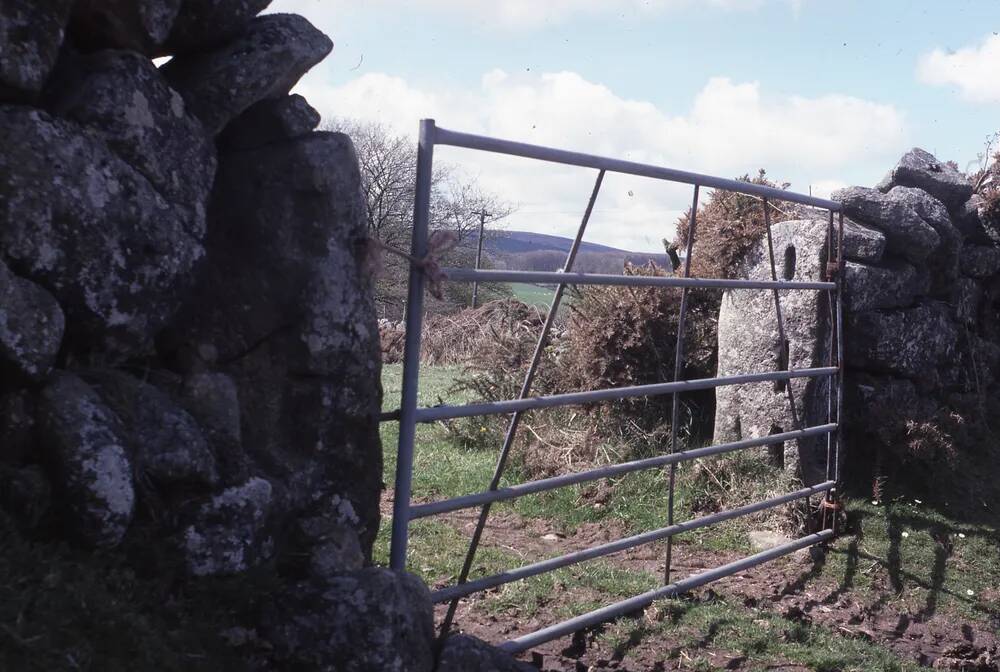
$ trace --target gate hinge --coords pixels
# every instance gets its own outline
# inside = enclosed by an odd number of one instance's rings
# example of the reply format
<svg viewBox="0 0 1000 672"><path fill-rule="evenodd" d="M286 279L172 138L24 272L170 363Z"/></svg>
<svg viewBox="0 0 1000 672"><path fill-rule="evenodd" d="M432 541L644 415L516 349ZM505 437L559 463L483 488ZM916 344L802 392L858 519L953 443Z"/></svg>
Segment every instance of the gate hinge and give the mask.
<svg viewBox="0 0 1000 672"><path fill-rule="evenodd" d="M826 275L828 280L836 280L844 267L844 262L842 258L838 260L828 261L826 265Z"/></svg>
<svg viewBox="0 0 1000 672"><path fill-rule="evenodd" d="M843 499L835 489L831 489L820 503L819 507L821 515L821 519L820 523L821 529L830 529L837 535L843 528L846 518Z"/></svg>

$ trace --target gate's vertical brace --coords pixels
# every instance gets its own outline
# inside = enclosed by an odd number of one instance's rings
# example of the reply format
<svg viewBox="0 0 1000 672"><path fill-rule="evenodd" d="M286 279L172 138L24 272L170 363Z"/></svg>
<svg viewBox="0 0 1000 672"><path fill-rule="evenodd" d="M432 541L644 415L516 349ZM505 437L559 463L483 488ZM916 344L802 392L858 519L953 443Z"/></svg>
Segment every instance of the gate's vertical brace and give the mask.
<svg viewBox="0 0 1000 672"><path fill-rule="evenodd" d="M558 283L546 319L540 334L518 398L523 399L529 395L547 340L549 332L556 317L566 287L566 283ZM601 169L598 174L584 214L575 238L567 255L564 271L568 272L572 269L605 175L605 170ZM494 472L488 490L492 491L498 489L522 415L522 411L515 411L511 417ZM491 503L487 502L482 508L457 582L460 586L467 581L491 508ZM442 623L440 637L443 642L450 629L460 598L456 597L450 603L445 617Z"/></svg>
<svg viewBox="0 0 1000 672"><path fill-rule="evenodd" d="M675 354L674 381L680 380L683 366L684 350L684 334L686 318L688 287L681 289L681 300L675 344ZM684 265L684 278L690 277L691 260L697 224L697 215L699 199L699 185L695 183L687 238ZM670 527L674 522L674 507L676 472L677 464L670 464L668 475L668 509L667 523ZM670 452L674 453L677 449L677 427L679 416L679 392L675 391L672 396L671 433ZM670 584L673 537L667 538L664 574L664 584Z"/></svg>
<svg viewBox="0 0 1000 672"><path fill-rule="evenodd" d="M779 293L777 288L772 289L779 340L779 364L784 370L790 368L791 351L784 325ZM777 283L777 276L772 233L771 229L770 206L766 196L763 200L764 219L771 279ZM795 397L791 381L787 381L784 386L787 395L794 429L801 429L802 425L800 421L795 401Z"/></svg>
<svg viewBox="0 0 1000 672"><path fill-rule="evenodd" d="M826 291L829 317L829 335L827 345L827 366L834 366L836 330L840 328L835 315L837 297L834 290ZM834 257L834 214L832 210L828 212L827 241L827 257L826 272L823 279L830 280L832 266L831 261ZM834 438L831 433L827 437L826 480L832 480L834 449ZM827 422L832 422L834 405L834 383L832 375L827 382ZM824 509L823 518L823 526L826 527L826 509Z"/></svg>
<svg viewBox="0 0 1000 672"><path fill-rule="evenodd" d="M404 362L399 425L398 456L396 470L390 560L391 569L405 570L408 539L409 512L411 497L413 454L415 437L423 311L424 287L424 273L418 265L410 264L405 322ZM411 255L414 259L423 259L427 253L429 230L429 216L435 128L434 119L421 120L419 137Z"/></svg>
<svg viewBox="0 0 1000 672"><path fill-rule="evenodd" d="M837 422L835 458L835 470L836 492L840 494L841 484L841 469L843 433L843 419L842 415L843 403L843 393L845 380L843 316L843 279L845 267L844 254L844 214L841 210L838 214L838 230L837 257L838 271L836 281L836 314L837 364L838 369L837 384L837 405L836 412Z"/></svg>
<svg viewBox="0 0 1000 672"><path fill-rule="evenodd" d="M824 528L837 529L841 482L842 409L844 381L842 302L844 266L843 232L843 213L839 211L839 221L836 229L834 223L834 211L830 208L828 217L826 279L834 281L834 288L827 292L830 318L828 350L828 366L836 365L837 375L829 377L827 405L828 422L836 422L837 431L827 436L827 455L826 478L836 484L827 494L823 508L822 523ZM836 391L836 402L833 398Z"/></svg>

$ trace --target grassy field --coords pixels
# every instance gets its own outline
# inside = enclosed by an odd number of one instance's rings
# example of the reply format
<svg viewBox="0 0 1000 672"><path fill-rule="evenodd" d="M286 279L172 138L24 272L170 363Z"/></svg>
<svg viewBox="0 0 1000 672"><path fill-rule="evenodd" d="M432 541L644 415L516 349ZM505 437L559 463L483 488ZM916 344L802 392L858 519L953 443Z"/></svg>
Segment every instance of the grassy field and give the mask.
<svg viewBox="0 0 1000 672"><path fill-rule="evenodd" d="M876 503L855 499L847 503L853 532L833 542L823 560L810 570L807 585L834 585L836 596L927 618L945 616L980 624L992 624L1000 610L1000 539L994 526L961 524L911 499ZM862 639L847 639L833 630L722 598L707 603L671 600L663 607L670 615L661 622L622 620L601 631L600 644L615 652L667 634L673 644L667 656L682 657L687 669L715 669L707 651L698 652L697 641L709 626L755 669L774 661L793 661L814 670L899 670L911 668L887 648ZM495 506L495 515L516 520L543 521L544 527L566 537L594 522L625 534L663 527L666 507L664 473L654 470L614 480L599 504L588 499L580 485ZM626 567L611 556L494 590L477 599L476 609L517 622L537 615L565 617L647 590L659 582L657 572ZM484 490L494 469L495 451L459 447L441 426L419 426L414 468L414 499L433 500ZM455 581L469 536L452 521L431 518L412 523L409 568L434 586ZM682 535L676 541L678 547L719 554L748 551L747 523L737 522ZM491 574L537 559L499 540L485 540L472 576ZM423 367L420 404L469 401L451 390L459 367ZM680 521L698 515L689 505L695 488L682 470L678 483L677 511ZM386 366L383 377L386 409L398 406L401 367ZM396 424L383 425L387 483L391 483L395 471ZM378 562L387 562L389 524L385 520L376 553ZM524 480L515 463L508 471L505 484Z"/></svg>
<svg viewBox="0 0 1000 672"><path fill-rule="evenodd" d="M554 292L551 288L530 284L521 284L519 283L510 285L515 297L523 303L541 308L546 310L550 305Z"/></svg>
<svg viewBox="0 0 1000 672"><path fill-rule="evenodd" d="M664 471L648 470L609 480L611 495L592 505L580 506L586 484L572 486L499 504L492 509L498 513L512 512L525 517L547 519L559 534L571 534L583 524L604 522L617 524L630 534L663 527L667 503ZM414 454L413 498L417 500L436 500L484 490L491 479L496 461L496 451L462 449L440 426L422 425L417 428L417 447ZM418 404L433 405L441 402L458 403L472 401L466 396L456 395L452 389L455 378L461 373L461 367L452 366L426 367L422 368ZM724 526L695 531L689 534L694 543L721 550L730 549L747 550L746 535ZM383 371L384 407L389 410L398 407L402 365L387 365ZM386 483L392 483L395 477L395 452L398 435L398 426L390 422L381 428L385 455ZM689 512L687 504L694 493L687 491L683 480L677 489L676 504L678 512ZM515 462L508 467L501 486L522 482L525 478Z"/></svg>

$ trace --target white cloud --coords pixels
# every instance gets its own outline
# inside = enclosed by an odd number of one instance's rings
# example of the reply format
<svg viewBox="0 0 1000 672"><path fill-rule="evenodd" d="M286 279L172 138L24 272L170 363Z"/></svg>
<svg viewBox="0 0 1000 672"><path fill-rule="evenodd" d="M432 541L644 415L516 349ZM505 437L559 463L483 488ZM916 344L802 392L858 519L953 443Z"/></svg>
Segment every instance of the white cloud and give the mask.
<svg viewBox="0 0 1000 672"><path fill-rule="evenodd" d="M683 115L669 115L650 102L622 97L607 87L572 72L512 75L497 69L483 75L478 89L425 91L389 74L368 73L338 87L323 87L309 78L298 88L322 113L377 120L415 136L418 118L431 117L447 128L729 177L766 168L775 179L793 181L793 189L824 195L866 166L874 165L876 174L906 147L905 118L892 106L841 95L806 97L767 92L756 82L739 83L723 77L709 79ZM437 158L462 165L487 188L522 206L507 227L571 235L578 223L595 177L594 171L439 147ZM661 238L671 236L674 219L690 204L691 187L634 177L608 175L587 240L637 249L656 249Z"/></svg>
<svg viewBox="0 0 1000 672"><path fill-rule="evenodd" d="M543 3L536 0L421 0L428 8L445 10L454 13L460 13L489 21L495 21L507 27L522 28L534 28L550 24L557 24L576 17L599 17L611 15L635 16L642 17L687 8L704 9L708 7L724 10L745 11L755 9L774 0L547 0ZM798 2L787 0L776 0L781 4L785 4L797 10Z"/></svg>
<svg viewBox="0 0 1000 672"><path fill-rule="evenodd" d="M318 78L307 77L293 90L308 99L311 105L321 112L324 118L336 116L374 120L392 127L402 134L415 134L418 120L423 117L447 110L451 107L448 102L450 96L445 92L433 92L423 91L410 86L401 78L380 73L370 73L359 77L340 87L325 86Z"/></svg>
<svg viewBox="0 0 1000 672"><path fill-rule="evenodd" d="M821 198L829 198L832 193L837 190L848 186L847 182L837 179L821 179L811 184L811 194Z"/></svg>
<svg viewBox="0 0 1000 672"><path fill-rule="evenodd" d="M753 11L769 4L785 6L797 15L804 0L407 0L406 8L470 18L511 29L532 29L564 22L576 18L599 18L609 16L622 16L642 18L679 10ZM336 16L356 6L356 0L276 0L267 11L298 12L314 18L325 11ZM399 9L400 0L368 0L368 7L391 9Z"/></svg>
<svg viewBox="0 0 1000 672"><path fill-rule="evenodd" d="M975 102L1000 102L1000 36L994 34L989 36L979 45L963 48L957 51L946 51L939 48L923 56L918 63L917 73L920 80L931 85L948 85L956 87L963 98Z"/></svg>

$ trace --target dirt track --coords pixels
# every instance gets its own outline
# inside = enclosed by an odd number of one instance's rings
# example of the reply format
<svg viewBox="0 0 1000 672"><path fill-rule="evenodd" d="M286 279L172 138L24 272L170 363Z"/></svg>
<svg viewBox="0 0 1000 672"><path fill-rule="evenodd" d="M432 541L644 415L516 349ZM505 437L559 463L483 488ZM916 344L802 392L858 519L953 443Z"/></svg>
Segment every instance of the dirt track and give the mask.
<svg viewBox="0 0 1000 672"><path fill-rule="evenodd" d="M704 602L718 601L777 614L790 624L803 623L826 628L842 637L868 640L889 649L902 660L939 669L967 670L1000 670L997 630L1000 615L988 615L984 623L962 622L936 613L931 599L915 611L896 598L889 578L861 595L853 589L857 572L874 572L880 563L874 558L866 558L856 542L846 546L853 553L839 582L820 577L827 555L817 549L758 567L699 590L689 599ZM691 661L709 661L711 668L737 670L762 669L715 637L710 627L696 648L673 647L663 634L633 638L623 647L610 647L600 639L603 626L539 646L521 657L546 671L611 670L631 671L689 669ZM492 515L483 539L486 544L519 554L525 563L620 538L622 532L606 525L582 525L572 536L555 535L545 520L527 519L508 512ZM456 628L495 643L566 618L565 601L570 597L567 591L554 591L536 612L522 619L511 613L497 615L483 607L483 597L471 596L462 602L457 612ZM740 554L711 552L686 544L677 544L673 558L678 577L733 560ZM663 568L662 545L650 545L618 554L607 559L620 568L660 574ZM443 516L442 520L467 536L475 523L475 510ZM810 667L777 661L765 667L770 670L806 670ZM659 618L654 610L628 617L633 620ZM445 605L437 605L437 620L443 617ZM577 601L582 597L578 591L571 596Z"/></svg>

